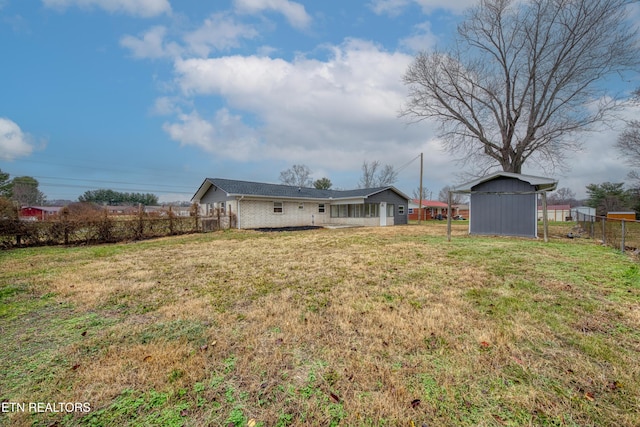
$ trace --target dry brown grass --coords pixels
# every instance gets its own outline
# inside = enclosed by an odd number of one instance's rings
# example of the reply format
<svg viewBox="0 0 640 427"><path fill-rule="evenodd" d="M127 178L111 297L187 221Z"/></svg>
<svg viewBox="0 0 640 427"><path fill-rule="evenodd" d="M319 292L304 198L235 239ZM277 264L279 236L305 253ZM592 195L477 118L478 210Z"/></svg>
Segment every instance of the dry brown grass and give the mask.
<svg viewBox="0 0 640 427"><path fill-rule="evenodd" d="M30 250L27 255L4 257L2 283L23 282L34 299L53 293L52 303L70 307L65 313L51 312L50 318L85 319L66 326L65 338L45 350L56 361L37 359L56 371L39 384L21 377L18 389L0 396L6 400L90 401L95 416L36 416L42 422L109 424L245 425L250 419L265 425L524 425L636 425L637 418L629 410L638 409L640 297L637 268L623 256L585 242L556 240L547 245L529 240L468 237L460 224L451 243L446 243L443 224L425 226L324 230L277 234L230 232L173 238L135 244L64 250ZM10 414L11 423L30 424L35 418L27 414ZM15 349L11 357L32 360ZM602 257L595 262L584 256L585 252ZM20 371L8 361L2 369ZM15 334L21 316L13 318ZM598 267L606 261L612 270ZM23 346L35 345L27 338Z"/></svg>

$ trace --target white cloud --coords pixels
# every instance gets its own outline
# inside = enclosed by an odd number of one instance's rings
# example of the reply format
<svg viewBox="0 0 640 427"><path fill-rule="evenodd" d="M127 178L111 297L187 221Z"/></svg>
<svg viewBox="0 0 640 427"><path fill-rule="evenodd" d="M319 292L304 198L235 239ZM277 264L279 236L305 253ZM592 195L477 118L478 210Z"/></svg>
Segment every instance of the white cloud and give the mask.
<svg viewBox="0 0 640 427"><path fill-rule="evenodd" d="M22 157L30 155L34 149L33 144L33 138L28 134L23 132L17 124L11 120L7 118L0 117L0 159L8 161L11 161L19 157Z"/></svg>
<svg viewBox="0 0 640 427"><path fill-rule="evenodd" d="M230 159L243 161L251 159L259 145L259 141L255 131L243 124L240 116L231 114L227 109L220 109L210 121L203 118L195 110L189 114L182 114L178 116L179 123L164 123L163 128L170 137L184 145L191 145L218 156Z"/></svg>
<svg viewBox="0 0 640 427"><path fill-rule="evenodd" d="M377 14L395 16L400 15L410 4L414 3L421 7L422 11L427 14L439 9L451 11L456 13L460 13L468 8L477 4L477 0L372 0L370 3L371 9Z"/></svg>
<svg viewBox="0 0 640 427"><path fill-rule="evenodd" d="M212 49L220 51L239 46L241 39L252 39L258 36L258 32L253 27L235 22L232 18L225 14L214 14L205 20L202 26L196 30L186 34L183 38L187 46L189 51L201 57L207 57Z"/></svg>
<svg viewBox="0 0 640 427"><path fill-rule="evenodd" d="M207 57L214 50L221 51L240 46L242 39L252 39L258 36L258 32L253 27L235 22L233 18L225 13L214 14L207 18L199 28L189 32L185 32L182 38L185 44L181 45L175 42L166 40L167 28L163 26L154 26L139 36L125 35L120 40L120 44L131 51L134 57L154 59L166 57L173 58L183 55L195 55L199 57Z"/></svg>
<svg viewBox="0 0 640 427"><path fill-rule="evenodd" d="M306 29L310 24L312 19L307 13L303 5L299 3L287 0L235 0L235 7L238 13L257 14L267 10L278 12L285 16L291 26L300 29Z"/></svg>
<svg viewBox="0 0 640 427"><path fill-rule="evenodd" d="M428 21L415 26L412 35L400 40L400 46L411 52L428 51L435 47L438 40L438 37L433 34L431 30L431 25Z"/></svg>
<svg viewBox="0 0 640 427"><path fill-rule="evenodd" d="M400 78L413 57L400 53L390 53L371 43L352 39L339 46L332 47L331 59L324 61L299 57L292 61L274 58L251 56L232 56L204 59L180 59L175 62L176 81L186 97L222 96L231 108L251 114L261 126L254 131L261 136L261 144L255 144L245 160L254 157L306 163L317 168L325 168L358 170L364 159L376 159L403 164L418 153L433 133L425 126L407 126L397 115L406 93ZM186 140L204 148L209 147L203 140L212 141L213 137L203 139L201 135L217 135L217 125L213 121L208 128L203 118L183 115L179 118L184 126L164 128L173 138L182 142ZM186 138L188 124L199 130Z"/></svg>
<svg viewBox="0 0 640 427"><path fill-rule="evenodd" d="M83 8L92 8L96 7L111 13L123 13L136 16L145 17L151 17L171 12L171 6L168 0L42 0L43 4L48 7L59 9L64 9L73 6L77 6Z"/></svg>
<svg viewBox="0 0 640 427"><path fill-rule="evenodd" d="M437 138L437 124L427 121L409 125L397 115L406 98L406 89L400 80L413 56L397 52L388 52L373 43L352 39L339 46L332 46L329 59L322 60L299 57L293 60L255 56L179 59L174 64L176 82L186 99L213 96L222 98L236 113L255 118L243 123L240 117L232 116L227 120L203 118L194 113L180 116L177 124L164 126L174 140L198 146L218 156L243 161L258 159L307 164L312 170L359 171L363 160L379 160L399 167L423 151L425 158L425 184L436 192L445 185L460 183L462 174L469 169L454 162L454 158L443 150ZM620 129L601 129L595 132L576 135L585 142L583 151L567 153L569 169L556 171L550 175L559 179L561 187L569 187L581 198L584 194L584 187L591 182L623 181L629 169L615 151L613 144ZM407 183L399 182L399 188L411 192L418 176L412 176ZM524 172L539 175L548 174L530 163ZM628 117L638 117L638 108L628 113ZM228 130L233 128L242 138L233 137ZM241 151L234 151L235 141L240 141ZM418 171L414 163L405 174ZM221 132L221 123L227 123L226 132Z"/></svg>
<svg viewBox="0 0 640 427"><path fill-rule="evenodd" d="M182 113L178 105L181 101L178 99L166 96L163 96L156 99L153 106L150 110L150 113L154 115L159 115L161 116Z"/></svg>
<svg viewBox="0 0 640 427"><path fill-rule="evenodd" d="M396 16L400 14L411 2L411 0L373 0L370 4L373 11L377 14L382 15L384 14L392 16Z"/></svg>
<svg viewBox="0 0 640 427"><path fill-rule="evenodd" d="M164 39L167 29L162 26L155 26L143 33L140 38L129 35L123 36L120 40L121 46L129 49L134 57L139 58L146 58L153 59L178 55L181 49L176 43L165 43Z"/></svg>

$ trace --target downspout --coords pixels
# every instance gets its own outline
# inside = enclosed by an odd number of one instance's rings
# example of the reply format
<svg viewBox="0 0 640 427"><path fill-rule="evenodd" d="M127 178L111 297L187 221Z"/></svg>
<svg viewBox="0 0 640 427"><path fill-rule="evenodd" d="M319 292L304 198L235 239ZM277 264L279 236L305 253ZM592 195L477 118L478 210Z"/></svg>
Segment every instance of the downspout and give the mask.
<svg viewBox="0 0 640 427"><path fill-rule="evenodd" d="M241 201L244 197L244 195L237 200L237 217L238 215L237 222L237 229L241 229L241 213L240 209Z"/></svg>

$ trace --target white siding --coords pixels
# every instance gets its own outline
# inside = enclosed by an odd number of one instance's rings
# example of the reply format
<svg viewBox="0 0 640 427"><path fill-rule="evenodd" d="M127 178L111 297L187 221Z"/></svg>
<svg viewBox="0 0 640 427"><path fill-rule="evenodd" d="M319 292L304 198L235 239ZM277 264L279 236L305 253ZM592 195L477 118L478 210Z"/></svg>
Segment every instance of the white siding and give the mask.
<svg viewBox="0 0 640 427"><path fill-rule="evenodd" d="M245 200L240 200L240 228L262 228L319 225L329 222L329 204L325 204L325 213L318 213L318 202L302 201L286 201L274 199L269 201ZM274 201L283 203L283 213L274 213L273 206ZM300 204L303 204L303 209L298 208Z"/></svg>

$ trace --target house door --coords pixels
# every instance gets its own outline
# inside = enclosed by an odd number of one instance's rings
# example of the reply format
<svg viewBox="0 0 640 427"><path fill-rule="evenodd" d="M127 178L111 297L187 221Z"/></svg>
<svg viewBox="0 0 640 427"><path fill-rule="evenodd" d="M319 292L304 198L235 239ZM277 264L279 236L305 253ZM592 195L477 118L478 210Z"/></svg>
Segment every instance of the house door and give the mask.
<svg viewBox="0 0 640 427"><path fill-rule="evenodd" d="M385 202L381 202L379 207L380 221L380 226L386 226L387 224L387 211L386 213L387 207L387 203Z"/></svg>

